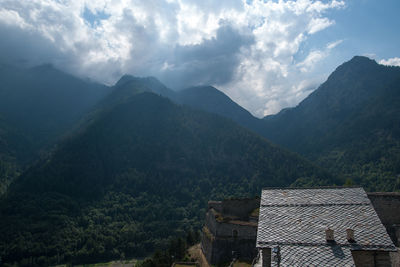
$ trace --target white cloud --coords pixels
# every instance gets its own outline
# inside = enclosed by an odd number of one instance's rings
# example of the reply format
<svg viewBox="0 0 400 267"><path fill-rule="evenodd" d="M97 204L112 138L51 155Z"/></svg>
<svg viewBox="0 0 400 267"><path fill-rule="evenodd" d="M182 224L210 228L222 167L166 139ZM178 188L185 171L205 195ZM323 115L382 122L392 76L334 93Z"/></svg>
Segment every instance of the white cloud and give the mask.
<svg viewBox="0 0 400 267"><path fill-rule="evenodd" d="M15 26L22 28L26 28L28 26L23 18L22 19L18 13L19 12L13 11L15 10L0 9L0 21L5 24Z"/></svg>
<svg viewBox="0 0 400 267"><path fill-rule="evenodd" d="M330 50L336 47L342 43L344 41L342 40L338 40L327 44L326 48L329 50Z"/></svg>
<svg viewBox="0 0 400 267"><path fill-rule="evenodd" d="M368 57L368 58L376 60L377 55L374 53L363 53L362 56Z"/></svg>
<svg viewBox="0 0 400 267"><path fill-rule="evenodd" d="M379 61L379 64L391 66L400 66L400 58L398 57L393 57L395 58L390 58L386 60L384 59L383 59Z"/></svg>
<svg viewBox="0 0 400 267"><path fill-rule="evenodd" d="M322 51L317 50L315 51L311 51L305 59L301 62L297 64L297 68L298 66L302 72L309 72L313 66L315 66L316 63L320 61L326 57L326 53Z"/></svg>
<svg viewBox="0 0 400 267"><path fill-rule="evenodd" d="M338 40L327 44L325 49L323 50L314 50L310 52L304 60L295 66L299 67L301 72L308 72L312 71L316 64L326 58L330 53L330 51L343 42L343 40Z"/></svg>
<svg viewBox="0 0 400 267"><path fill-rule="evenodd" d="M335 23L327 18L312 18L308 26L308 32L309 34L313 34L318 32L334 24Z"/></svg>
<svg viewBox="0 0 400 267"><path fill-rule="evenodd" d="M310 86L300 86L310 80L309 73L316 64L328 56L330 50L340 44L341 40L307 51L301 63L294 59L310 36L334 25L334 21L326 16L327 11L345 7L344 1L307 0L267 1L225 0L218 1L208 0L201 1L193 0L62 0L33 0L27 1L1 0L0 5L0 32L4 38L0 44L1 57L16 61L25 60L35 65L49 61L58 67L70 72L108 83L113 83L124 73L131 73L135 75L154 75L172 87L180 87L204 83L217 86L239 103L256 115L261 116L279 111L283 107L296 104L302 99ZM84 17L85 10L90 11L93 21ZM6 50L12 47L12 51Z"/></svg>

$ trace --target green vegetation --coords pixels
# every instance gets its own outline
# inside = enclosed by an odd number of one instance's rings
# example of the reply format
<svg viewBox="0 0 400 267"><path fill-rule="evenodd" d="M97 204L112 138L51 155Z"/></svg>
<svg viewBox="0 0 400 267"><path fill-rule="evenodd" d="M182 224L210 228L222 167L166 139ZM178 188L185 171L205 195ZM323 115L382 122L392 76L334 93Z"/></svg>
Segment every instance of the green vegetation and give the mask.
<svg viewBox="0 0 400 267"><path fill-rule="evenodd" d="M233 265L233 267L250 267L252 266L251 263L244 262L238 261L240 262L235 262Z"/></svg>
<svg viewBox="0 0 400 267"><path fill-rule="evenodd" d="M130 257L143 257L158 249L166 248L173 237L183 237L189 229L199 230L203 222L206 204L209 199L221 199L231 196L257 196L263 186L287 186L300 177L321 177L328 181L334 178L319 168L291 153L282 150L256 135L221 117L178 106L166 99L151 93L140 93L122 103L97 114L96 119L60 145L58 149L26 171L10 188L7 198L0 202L0 235L0 256L4 263L43 265L67 262L76 263L90 263Z"/></svg>
<svg viewBox="0 0 400 267"><path fill-rule="evenodd" d="M367 190L400 191L400 69L381 66L364 58L357 57L336 70L322 86L296 107L259 121L214 88L193 88L176 95L155 79L124 76L107 97L100 101L107 91L106 87L81 81L47 66L26 70L9 69L0 65L0 77L4 82L0 87L0 194L5 193L0 198L0 266L43 266L63 263L72 264L86 264L152 256L138 263L139 266L170 266L174 260L190 260L185 253L187 247L198 241L208 199L258 196L263 186L301 186L362 184ZM260 133L277 143L306 156L312 163L295 154L270 143L260 136L237 125L233 121ZM147 92L152 90L185 105L219 114L212 114L173 104L170 100ZM50 147L62 134L65 139L50 151ZM40 102L44 95L49 96L44 103ZM39 88L37 92L29 91L31 87ZM71 104L80 99L78 107ZM257 216L257 209L251 215ZM227 116L230 120L218 116Z"/></svg>
<svg viewBox="0 0 400 267"><path fill-rule="evenodd" d="M353 183L361 185L368 191L400 191L400 68L379 65L374 61L364 57L355 57L350 61L339 66L321 86L295 108L285 110L276 115L264 118L266 126L263 134L271 140L303 155L319 165L344 178ZM314 185L314 181L305 179L297 181L297 185Z"/></svg>
<svg viewBox="0 0 400 267"><path fill-rule="evenodd" d="M203 226L202 232L203 232L208 239L212 241L214 238L214 237L210 231L207 226Z"/></svg>
<svg viewBox="0 0 400 267"><path fill-rule="evenodd" d="M69 131L80 120L82 116L110 91L108 87L82 80L57 70L49 65L45 65L28 69L20 68L0 63L0 191L0 195L5 193L9 185L19 174L23 170L35 161L64 134Z"/></svg>
<svg viewBox="0 0 400 267"><path fill-rule="evenodd" d="M223 116L230 119L235 122L244 127L256 132L262 133L263 126L263 121L251 115L251 113L233 101L225 94L212 86L198 86L179 91L171 98L177 102L198 109Z"/></svg>
<svg viewBox="0 0 400 267"><path fill-rule="evenodd" d="M254 210L253 210L250 215L250 216L255 217L257 217L258 219L259 215L259 208L258 208Z"/></svg>
<svg viewBox="0 0 400 267"><path fill-rule="evenodd" d="M189 247L193 246L195 243L200 241L200 235L193 235L193 232L189 232L186 239L180 237L172 239L169 243L168 248L162 251L158 250L150 257L138 263L135 267L167 267L171 266L175 262L193 262L196 260L192 258L188 252ZM178 264L174 266L179 266Z"/></svg>
<svg viewBox="0 0 400 267"><path fill-rule="evenodd" d="M106 86L82 80L71 75L62 72L49 65L44 65L28 69L26 69L0 64L0 114L7 123L31 139L33 148L36 152L46 145L53 144L55 140L72 128L90 108L109 93L110 89ZM31 160L33 157L30 157L23 160Z"/></svg>
<svg viewBox="0 0 400 267"><path fill-rule="evenodd" d="M20 165L17 159L20 155L22 158L24 154L29 154L30 145L26 137L21 134L9 125L0 117L0 196L6 192L8 187L13 180L19 175L20 169Z"/></svg>

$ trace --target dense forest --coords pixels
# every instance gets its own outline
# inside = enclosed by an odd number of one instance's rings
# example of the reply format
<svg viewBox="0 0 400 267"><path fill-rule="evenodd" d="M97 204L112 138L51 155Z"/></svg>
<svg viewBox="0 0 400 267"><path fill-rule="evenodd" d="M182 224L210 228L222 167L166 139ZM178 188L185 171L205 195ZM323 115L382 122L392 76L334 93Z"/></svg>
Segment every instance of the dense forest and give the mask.
<svg viewBox="0 0 400 267"><path fill-rule="evenodd" d="M59 141L62 136L71 130L88 111L111 91L107 86L80 79L60 71L49 65L44 65L26 69L19 67L0 63L0 184L0 194L4 193L10 182L21 172L49 150L55 144Z"/></svg>
<svg viewBox="0 0 400 267"><path fill-rule="evenodd" d="M21 170L21 167L18 163L17 158L23 157L27 154L29 154L29 150L30 144L29 139L18 131L8 124L0 117L0 196L6 192L9 185L19 174Z"/></svg>
<svg viewBox="0 0 400 267"><path fill-rule="evenodd" d="M124 257L144 257L158 248L166 248L173 237L185 236L187 231L200 229L208 200L237 196L257 196L263 186L287 186L298 181L316 181L320 184L343 183L320 168L292 153L273 145L263 138L219 116L176 105L166 98L145 92L135 94L128 99L97 112L86 126L64 140L55 151L28 169L11 185L6 198L0 204L1 225L0 230L3 238L0 242L1 257L5 263L17 262L41 265L46 259L46 264L54 264L62 262L93 262Z"/></svg>

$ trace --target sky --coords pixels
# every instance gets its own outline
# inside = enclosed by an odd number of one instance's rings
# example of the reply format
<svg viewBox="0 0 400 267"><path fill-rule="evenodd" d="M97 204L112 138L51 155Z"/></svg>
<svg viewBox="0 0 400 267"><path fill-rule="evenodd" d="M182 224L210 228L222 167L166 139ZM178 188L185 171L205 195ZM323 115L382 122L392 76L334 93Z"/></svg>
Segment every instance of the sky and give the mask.
<svg viewBox="0 0 400 267"><path fill-rule="evenodd" d="M49 63L62 70L78 76L110 85L114 84L124 73L136 76L154 76L172 89L176 90L199 85L213 85L257 117L277 113L283 108L295 106L320 85L337 66L357 55L363 55L374 59L380 64L400 66L400 20L398 16L400 9L400 0L301 0L297 1L287 0L141 0L0 0L0 62L28 66Z"/></svg>

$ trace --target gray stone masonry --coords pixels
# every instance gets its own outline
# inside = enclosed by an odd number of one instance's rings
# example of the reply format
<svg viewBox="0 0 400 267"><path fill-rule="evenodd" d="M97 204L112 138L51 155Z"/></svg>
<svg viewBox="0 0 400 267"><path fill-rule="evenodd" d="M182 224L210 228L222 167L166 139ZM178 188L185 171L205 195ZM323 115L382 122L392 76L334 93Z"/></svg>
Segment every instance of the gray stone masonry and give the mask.
<svg viewBox="0 0 400 267"><path fill-rule="evenodd" d="M247 221L251 212L260 207L260 198L246 198L244 199L228 199L221 201L208 201L208 210L213 209L219 213L226 217L236 217L243 220Z"/></svg>
<svg viewBox="0 0 400 267"><path fill-rule="evenodd" d="M237 257L251 261L257 255L257 251L255 247L257 232L257 216L251 216L252 212L260 207L260 199L230 199L222 201L209 201L209 209L206 214L205 225L203 229L201 248L207 260L210 264L216 264L231 261L233 257Z"/></svg>
<svg viewBox="0 0 400 267"><path fill-rule="evenodd" d="M400 246L400 193L396 192L378 192L374 193L368 193L368 198L370 199L375 210L382 223L386 228L389 235L396 246Z"/></svg>
<svg viewBox="0 0 400 267"><path fill-rule="evenodd" d="M389 252L385 251L370 251L362 250L360 251L352 251L352 255L355 265L355 266L370 267L391 267L392 265L390 259L390 257Z"/></svg>
<svg viewBox="0 0 400 267"><path fill-rule="evenodd" d="M311 189L313 194L308 194L306 190L290 190L290 196L285 195L279 190L270 191L268 198L263 200L261 207L263 215L274 219L274 224L269 225L266 237L273 238L275 233L274 228L279 225L284 229L291 229L297 225L307 223L326 226L331 219L336 220L335 231L336 243L330 246L314 245L323 239L323 226L318 233L310 233L312 227L294 230L295 235L290 236L288 231L280 232L277 238L287 237L293 244L280 244L282 255L287 256L282 258L281 266L299 266L295 263L300 257L315 258L317 262L327 251L332 253L332 258L327 257L327 262L343 264L343 257L349 259L348 266L390 266L389 252L375 249L372 244L377 242L384 247L390 246L381 240L385 234L378 224L369 222L377 216L373 214L374 209L394 244L400 246L400 193L391 192L383 193L366 193L361 189L352 188L337 190L330 190L322 189ZM251 199L229 199L221 201L209 201L201 243L202 250L208 262L214 264L232 261L232 251L236 252L240 257L250 259L256 256L256 244L258 216L249 216L253 211L260 207L260 198ZM277 266L270 249L277 245L272 242L269 247L264 247L260 262L270 266ZM346 241L346 229L349 227L355 230L355 239L361 248L350 250L346 246L353 246ZM374 235L362 235L365 230L365 224L375 227L372 231ZM325 224L324 217L329 217ZM306 246L298 244L306 242ZM341 222L347 222L342 227ZM300 214L298 218L293 214ZM360 250L364 246L367 250Z"/></svg>

